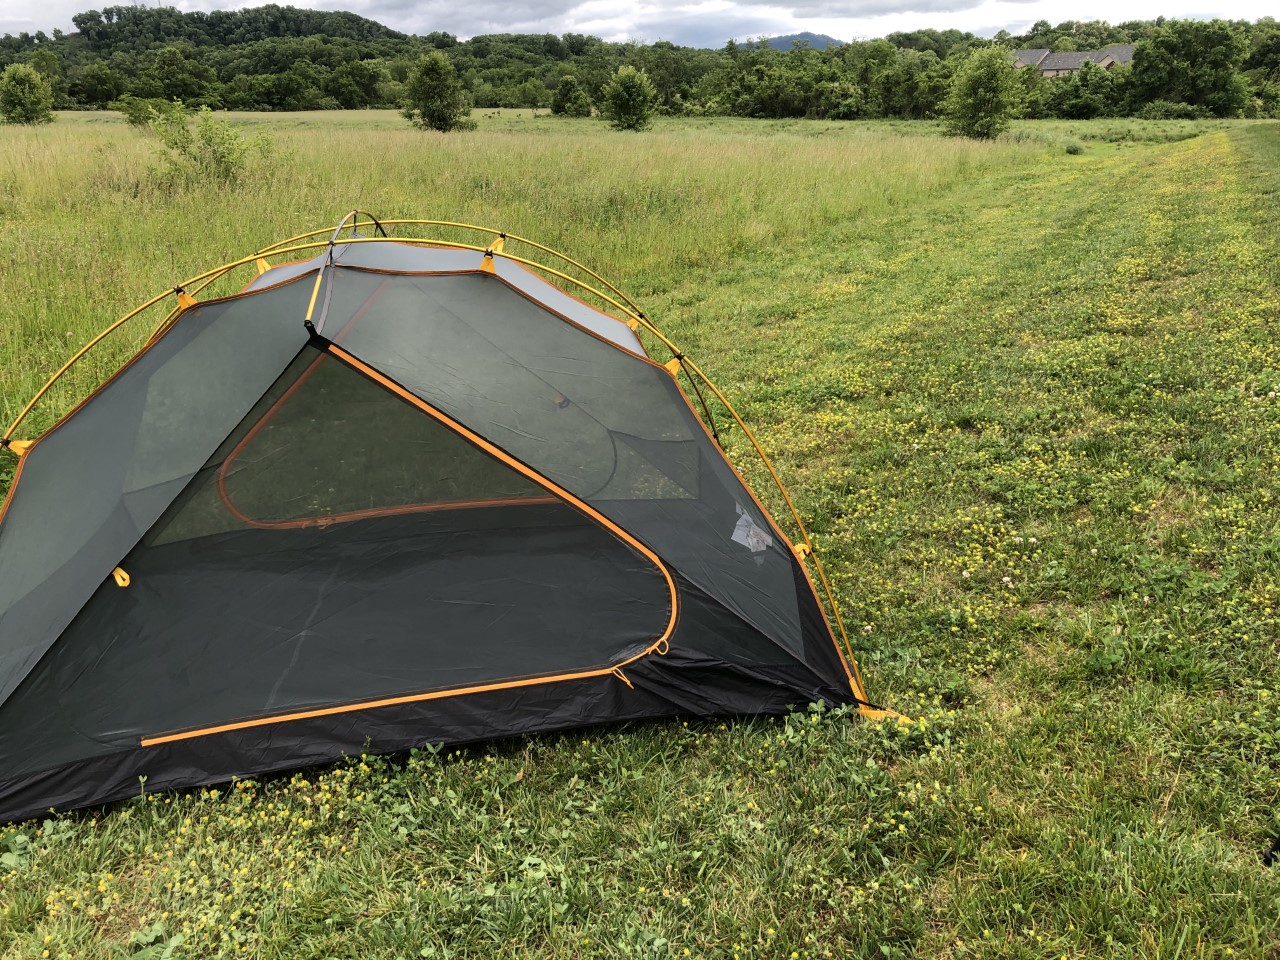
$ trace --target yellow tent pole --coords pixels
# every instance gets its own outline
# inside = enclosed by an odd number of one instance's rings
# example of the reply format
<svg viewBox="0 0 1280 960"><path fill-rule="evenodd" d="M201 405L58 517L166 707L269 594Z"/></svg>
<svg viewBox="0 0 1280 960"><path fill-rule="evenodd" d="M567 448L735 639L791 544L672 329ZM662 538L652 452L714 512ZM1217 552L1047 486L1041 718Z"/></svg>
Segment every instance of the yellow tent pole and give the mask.
<svg viewBox="0 0 1280 960"><path fill-rule="evenodd" d="M81 359L108 336L127 322L168 297L209 278L214 278L236 267L255 260L256 256L249 256L198 275L153 297L112 323L81 348L55 372L32 398L9 426L4 435L10 438L38 403L58 381L63 376ZM322 243L299 246L283 252L290 252L327 246Z"/></svg>
<svg viewBox="0 0 1280 960"><path fill-rule="evenodd" d="M543 251L552 255L574 266L608 288L628 305L630 312L637 316L643 316L641 309L617 287L594 271L564 254L529 239L510 234L508 233L507 238Z"/></svg>
<svg viewBox="0 0 1280 960"><path fill-rule="evenodd" d="M67 360L59 370L54 373L22 410L6 430L4 436L10 438L40 400L67 371L86 354L115 330L136 316L167 297L173 294L174 290L168 290L153 298L114 322L98 334Z"/></svg>
<svg viewBox="0 0 1280 960"><path fill-rule="evenodd" d="M472 224L448 221L401 219L380 221L368 214L374 224L437 226L469 230L527 245L555 257L590 276L614 293L621 301L576 278L540 262L508 253L490 244L486 246L437 239L399 238L394 242L474 251L499 256L558 278L590 294L624 314L633 330L641 326L669 349L677 363L700 379L720 402L745 435L781 493L813 562L843 641L857 689L853 692L865 702L865 688L834 594L810 536L786 488L765 451L742 417L715 383L643 314L628 296L596 272L558 251L523 237ZM36 393L4 432L9 439L39 402L74 365L115 330L169 296L190 290L189 296L197 293L239 266L259 261L261 257L282 255L354 243L387 242L387 237L337 237L349 220L354 230L360 211L350 211L333 230L326 228L310 231L257 250L253 254L209 270L155 296L109 325L67 360ZM182 305L167 314L151 336L152 340L184 311ZM297 242L329 232L329 241Z"/></svg>
<svg viewBox="0 0 1280 960"><path fill-rule="evenodd" d="M608 280L588 267L559 251L524 237L487 227L461 222L415 219L388 219L374 222L384 226L401 225L440 226L474 231L524 244L549 254L575 267L609 289L615 295L627 304L626 312L637 314L642 312L636 303ZM257 252L266 254L277 248L308 237L320 235L327 231L321 229L299 235L264 248ZM405 242L421 242L414 238L396 238ZM352 215L348 214L343 223Z"/></svg>
<svg viewBox="0 0 1280 960"><path fill-rule="evenodd" d="M237 267L254 262L267 251L273 256L326 248L330 244L321 240L284 247L269 247L194 276L152 298L109 325L64 363L46 382L21 411L3 435L10 438L38 403L66 373L90 351L121 326L174 293L177 289L199 291ZM610 304L625 314L631 313L611 298L585 283L537 262L503 253L498 254L559 277ZM431 245L485 252L485 247L451 241L404 238L402 242L421 245ZM388 242L383 238L349 238L336 241L338 245L351 243ZM175 310L165 317L153 333L153 338L181 311ZM312 236L326 232L322 230L301 236ZM500 231L484 231L499 236Z"/></svg>
<svg viewBox="0 0 1280 960"><path fill-rule="evenodd" d="M502 231L470 224L445 221L398 219L376 221L384 226L395 225L431 225L451 227L471 230L493 236L500 236ZM263 248L258 251L258 255L270 255L279 248L312 237L334 232L329 228L323 228L303 233ZM423 242L415 238L396 238L396 242Z"/></svg>
<svg viewBox="0 0 1280 960"><path fill-rule="evenodd" d="M848 657L860 690L855 692L865 701L865 691L851 644L832 590L806 527L785 486L759 442L746 423L724 394L694 362L682 357L682 362L687 364L713 393L745 435L779 490L814 561L825 594L830 605Z"/></svg>

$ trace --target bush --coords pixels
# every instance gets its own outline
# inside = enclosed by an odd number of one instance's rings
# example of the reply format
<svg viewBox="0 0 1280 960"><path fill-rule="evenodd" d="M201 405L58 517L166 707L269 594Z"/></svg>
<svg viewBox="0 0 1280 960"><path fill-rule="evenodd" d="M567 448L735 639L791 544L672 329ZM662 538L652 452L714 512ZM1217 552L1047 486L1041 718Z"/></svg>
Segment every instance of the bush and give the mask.
<svg viewBox="0 0 1280 960"><path fill-rule="evenodd" d="M1211 116L1210 111L1203 107L1157 99L1141 107L1136 113L1137 117L1148 120L1173 120L1204 119Z"/></svg>
<svg viewBox="0 0 1280 960"><path fill-rule="evenodd" d="M559 85L553 96L551 103L551 110L555 114L573 117L590 117L592 112L592 102L578 80L576 76L568 75L561 78Z"/></svg>
<svg viewBox="0 0 1280 960"><path fill-rule="evenodd" d="M150 128L154 117L158 115L174 120L181 119L185 120L186 113L184 104L179 101L171 101L158 98L141 98L130 95L124 95L109 105L111 109L123 113L129 126L143 128Z"/></svg>
<svg viewBox="0 0 1280 960"><path fill-rule="evenodd" d="M437 51L420 57L413 69L405 86L406 93L401 110L402 115L416 127L444 132L475 129L476 123L470 119L471 104L452 64L444 53Z"/></svg>
<svg viewBox="0 0 1280 960"><path fill-rule="evenodd" d="M163 111L153 111L149 125L166 151L164 158L168 166L166 177L171 182L230 185L236 182L244 171L252 150L266 156L270 151L270 142L261 136L251 140L247 139L224 120L216 118L208 107L202 107L197 114L194 130L179 103Z"/></svg>
<svg viewBox="0 0 1280 960"><path fill-rule="evenodd" d="M657 91L646 73L631 66L621 66L602 90L602 114L614 129L640 131L648 128L652 122Z"/></svg>
<svg viewBox="0 0 1280 960"><path fill-rule="evenodd" d="M979 139L995 138L1007 128L1018 104L1019 92L1018 80L1006 49L998 45L973 51L961 65L953 79L950 92L943 104L943 112L947 128L951 133Z"/></svg>
<svg viewBox="0 0 1280 960"><path fill-rule="evenodd" d="M29 64L10 64L0 76L0 119L9 124L40 124L52 122L53 91L49 81Z"/></svg>

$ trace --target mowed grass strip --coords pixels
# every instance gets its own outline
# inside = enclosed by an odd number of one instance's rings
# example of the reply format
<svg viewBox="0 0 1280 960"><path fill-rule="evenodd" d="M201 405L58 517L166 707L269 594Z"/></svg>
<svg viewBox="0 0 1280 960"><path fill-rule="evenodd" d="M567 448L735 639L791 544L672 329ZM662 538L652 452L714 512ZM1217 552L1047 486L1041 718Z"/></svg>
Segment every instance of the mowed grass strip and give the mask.
<svg viewBox="0 0 1280 960"><path fill-rule="evenodd" d="M1075 157L1036 141L978 146L864 126L671 124L649 137L613 137L590 125L552 138L495 117L489 130L456 140L338 125L273 126L279 148L253 181L232 191L157 192L146 174L148 142L109 123L68 124L0 143L0 240L4 409L15 409L67 352L111 316L170 282L351 208L490 223L556 245L621 283L727 389L777 458L830 566L874 696L923 721L907 728L803 709L785 720L667 723L574 733L401 758L357 758L337 768L162 797L0 829L0 955L17 957L212 956L301 957L908 957L1277 957L1280 947L1280 869L1262 861L1280 830L1280 657L1276 632L1278 355L1280 127L1233 125L1176 143L1094 144ZM107 354L55 397L46 419L111 368ZM726 445L751 470L743 439L728 431Z"/></svg>

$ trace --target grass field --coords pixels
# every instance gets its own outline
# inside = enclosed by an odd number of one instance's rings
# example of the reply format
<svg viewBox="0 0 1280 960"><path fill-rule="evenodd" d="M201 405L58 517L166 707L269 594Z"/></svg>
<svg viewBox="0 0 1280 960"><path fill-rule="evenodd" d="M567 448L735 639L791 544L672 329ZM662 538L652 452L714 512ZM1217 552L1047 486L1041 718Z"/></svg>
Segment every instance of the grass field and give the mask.
<svg viewBox="0 0 1280 960"><path fill-rule="evenodd" d="M71 350L124 310L188 276L305 229L335 223L349 209L485 223L559 247L619 283L733 397L777 460L833 574L873 697L921 720L908 727L801 709L790 718L639 725L379 759L0 828L0 956L7 958L637 957L778 958L870 957L1280 957L1280 867L1263 861L1280 834L1280 168L1280 124L1030 124L994 145L949 140L911 126L690 121L636 136L525 113L483 117L478 133L444 138L408 131L390 114L242 117L277 149L236 189L161 189L152 175L154 145L106 115L66 116L49 128L0 135L0 408L7 420ZM103 377L151 332L143 323L84 364L31 420L38 429Z"/></svg>

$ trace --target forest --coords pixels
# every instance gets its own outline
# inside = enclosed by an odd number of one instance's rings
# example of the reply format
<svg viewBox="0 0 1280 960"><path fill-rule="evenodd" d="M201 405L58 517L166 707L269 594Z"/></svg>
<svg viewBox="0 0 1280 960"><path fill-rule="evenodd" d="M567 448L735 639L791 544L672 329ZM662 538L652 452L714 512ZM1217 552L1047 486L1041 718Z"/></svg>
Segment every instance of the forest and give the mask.
<svg viewBox="0 0 1280 960"><path fill-rule="evenodd" d="M1026 118L1273 116L1280 114L1280 22L1271 17L1254 22L1177 20L1037 23L1024 35L1002 31L990 39L955 30L919 30L817 50L803 45L781 52L762 40L730 41L718 51L669 44L615 43L584 35L483 35L461 40L443 31L412 37L357 15L268 5L244 10L184 13L172 8L117 6L75 14L73 32L25 33L0 37L0 69L13 62L28 62L52 84L57 109L101 109L127 98L178 100L189 106L255 111L392 108L400 103L415 61L435 49L448 55L475 107L550 108L566 77L594 101L608 79L622 64L644 69L656 88L659 111L668 115L722 115L766 118L927 119L937 115L958 65L973 50L997 44L1013 49L1092 50L1111 44L1135 44L1132 64L1108 70L1089 64L1069 77L1046 79L1034 68L1019 70L1020 115Z"/></svg>

